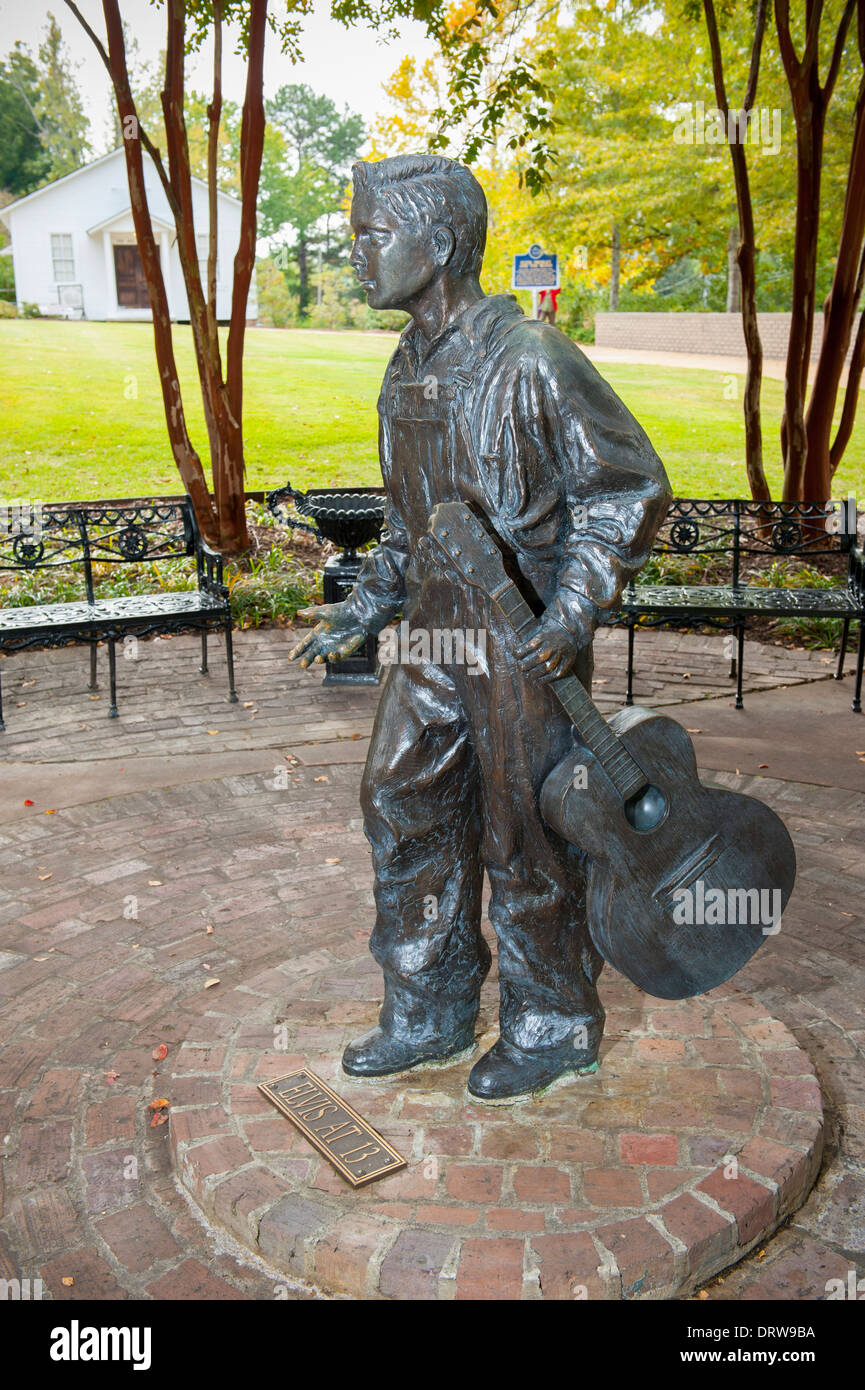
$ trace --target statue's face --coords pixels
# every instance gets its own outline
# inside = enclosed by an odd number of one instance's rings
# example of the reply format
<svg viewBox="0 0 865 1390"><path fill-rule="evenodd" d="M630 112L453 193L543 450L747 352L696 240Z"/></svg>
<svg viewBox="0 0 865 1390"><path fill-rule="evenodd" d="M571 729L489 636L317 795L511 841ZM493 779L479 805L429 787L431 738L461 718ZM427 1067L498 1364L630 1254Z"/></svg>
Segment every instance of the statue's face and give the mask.
<svg viewBox="0 0 865 1390"><path fill-rule="evenodd" d="M355 240L350 262L365 290L369 306L376 309L403 308L427 287L439 272L443 263L441 242L437 245L435 227L400 219L374 194L361 191L354 195L350 217Z"/></svg>

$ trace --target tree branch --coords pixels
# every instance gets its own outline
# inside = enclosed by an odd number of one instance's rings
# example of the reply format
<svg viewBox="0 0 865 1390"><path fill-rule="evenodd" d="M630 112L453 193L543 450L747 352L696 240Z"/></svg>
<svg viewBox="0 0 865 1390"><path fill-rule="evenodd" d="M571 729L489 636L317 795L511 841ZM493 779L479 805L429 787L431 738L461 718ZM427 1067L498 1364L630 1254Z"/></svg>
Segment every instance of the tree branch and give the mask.
<svg viewBox="0 0 865 1390"><path fill-rule="evenodd" d="M141 143L148 153L156 169L173 214L177 211L174 197L159 150L153 143L142 126L129 85L127 73L127 90L128 100ZM74 15L93 43L103 61L116 92L117 88L108 53L99 37L82 14L74 0L65 0L66 5Z"/></svg>
<svg viewBox="0 0 865 1390"><path fill-rule="evenodd" d="M827 103L831 96L836 82L842 59L848 31L858 0L847 0L838 28L825 84L822 89L822 96Z"/></svg>

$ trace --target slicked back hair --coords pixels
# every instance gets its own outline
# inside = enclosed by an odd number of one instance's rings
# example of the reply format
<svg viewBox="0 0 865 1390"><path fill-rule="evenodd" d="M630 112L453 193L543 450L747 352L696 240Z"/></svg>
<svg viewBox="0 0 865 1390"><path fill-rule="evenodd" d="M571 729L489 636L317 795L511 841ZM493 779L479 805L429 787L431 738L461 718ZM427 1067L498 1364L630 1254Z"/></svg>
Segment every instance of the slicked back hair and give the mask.
<svg viewBox="0 0 865 1390"><path fill-rule="evenodd" d="M451 227L457 240L450 266L455 272L480 274L487 233L487 206L483 189L469 169L455 160L436 155L401 155L374 162L360 161L352 167L355 192L361 191L379 198L399 220L418 221L430 227L441 224Z"/></svg>

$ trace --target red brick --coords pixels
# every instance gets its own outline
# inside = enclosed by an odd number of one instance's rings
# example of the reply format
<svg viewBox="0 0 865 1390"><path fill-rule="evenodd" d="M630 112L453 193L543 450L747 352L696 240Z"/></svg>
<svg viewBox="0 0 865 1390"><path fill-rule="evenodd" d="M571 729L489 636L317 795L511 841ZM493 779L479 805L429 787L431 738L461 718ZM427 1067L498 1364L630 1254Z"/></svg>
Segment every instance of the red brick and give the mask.
<svg viewBox="0 0 865 1390"><path fill-rule="evenodd" d="M95 1223L96 1227L121 1265L134 1274L144 1273L157 1261L181 1255L180 1249L163 1222L158 1218L150 1207L143 1204L134 1205Z"/></svg>
<svg viewBox="0 0 865 1390"><path fill-rule="evenodd" d="M19 1197L10 1197L8 1203L9 1226L15 1231L19 1247L26 1250L35 1258L42 1258L71 1244L79 1234L79 1223L75 1209L65 1189L57 1187L47 1187Z"/></svg>
<svg viewBox="0 0 865 1390"><path fill-rule="evenodd" d="M18 1186L23 1189L31 1185L49 1182L63 1182L66 1178L71 1161L71 1121L61 1121L51 1124L23 1123L20 1132L18 1161L16 1178Z"/></svg>
<svg viewBox="0 0 865 1390"><path fill-rule="evenodd" d="M91 1249L85 1247L73 1250L40 1267L39 1275L54 1300L72 1302L81 1300L116 1301L124 1300L129 1296L106 1262ZM73 1285L64 1284L62 1279L72 1277Z"/></svg>
<svg viewBox="0 0 865 1390"><path fill-rule="evenodd" d="M514 1174L513 1185L516 1196L522 1201L542 1203L567 1202L571 1197L569 1176L564 1170L545 1167L520 1167Z"/></svg>
<svg viewBox="0 0 865 1390"><path fill-rule="evenodd" d="M437 1300L441 1272L453 1246L452 1236L431 1231L403 1230L382 1261L379 1282L380 1293L389 1298L419 1300Z"/></svg>
<svg viewBox="0 0 865 1390"><path fill-rule="evenodd" d="M697 1186L699 1190L714 1198L722 1209L731 1213L736 1219L739 1245L744 1246L766 1231L773 1222L776 1206L775 1193L741 1174L737 1177L724 1178L724 1168L719 1168Z"/></svg>
<svg viewBox="0 0 865 1390"><path fill-rule="evenodd" d="M606 1286L598 1271L601 1262L589 1233L571 1233L541 1237L532 1239L532 1247L538 1258L541 1294L545 1299L566 1300L603 1300L606 1296Z"/></svg>
<svg viewBox="0 0 865 1390"><path fill-rule="evenodd" d="M755 1137L750 1139L738 1155L739 1162L745 1167L776 1182L779 1187L778 1203L780 1212L784 1212L804 1194L810 1173L811 1163L808 1155L766 1139Z"/></svg>
<svg viewBox="0 0 865 1390"><path fill-rule="evenodd" d="M171 1111L169 1116L170 1130L173 1145L192 1142L209 1137L219 1137L220 1132L228 1129L229 1119L224 1109L220 1105L182 1110L177 1112Z"/></svg>
<svg viewBox="0 0 865 1390"><path fill-rule="evenodd" d="M424 1150L426 1154L454 1157L470 1155L474 1139L471 1131L467 1126L435 1126L424 1129Z"/></svg>
<svg viewBox="0 0 865 1390"><path fill-rule="evenodd" d="M135 1131L134 1098L122 1095L116 1095L88 1106L86 1114L85 1129L85 1147L99 1147L111 1141L134 1139Z"/></svg>
<svg viewBox="0 0 865 1390"><path fill-rule="evenodd" d="M736 1225L689 1194L684 1194L663 1205L658 1213L670 1234L679 1238L688 1248L686 1257L688 1273L695 1284L701 1282L731 1262L735 1246Z"/></svg>
<svg viewBox="0 0 865 1390"><path fill-rule="evenodd" d="M446 1178L446 1187L448 1194L458 1200L491 1203L497 1202L501 1194L503 1173L501 1167L489 1165L474 1165L452 1164L448 1167Z"/></svg>
<svg viewBox="0 0 865 1390"><path fill-rule="evenodd" d="M487 1226L489 1230L503 1231L510 1230L514 1231L541 1232L545 1229L545 1213L541 1211L527 1211L504 1208L493 1208L487 1214Z"/></svg>
<svg viewBox="0 0 865 1390"><path fill-rule="evenodd" d="M774 1106L800 1111L822 1111L822 1105L819 1085L816 1080L808 1078L778 1077L773 1076L771 1082L771 1099Z"/></svg>
<svg viewBox="0 0 865 1390"><path fill-rule="evenodd" d="M619 1152L622 1162L634 1164L665 1165L673 1166L679 1162L679 1147L677 1138L673 1135L628 1134L624 1133L619 1135Z"/></svg>
<svg viewBox="0 0 865 1390"><path fill-rule="evenodd" d="M213 1140L186 1150L183 1155L182 1168L196 1192L200 1195L203 1187L208 1178L231 1171L246 1164L250 1158L250 1152L246 1145L236 1137L227 1137Z"/></svg>
<svg viewBox="0 0 865 1390"><path fill-rule="evenodd" d="M280 1265L286 1265L298 1275L306 1274L305 1241L326 1228L336 1219L336 1211L322 1202L298 1193L290 1193L264 1214L259 1223L258 1243L263 1255L273 1257ZM239 1176L231 1182L238 1182Z"/></svg>
<svg viewBox="0 0 865 1390"><path fill-rule="evenodd" d="M550 1156L553 1161L587 1162L602 1162L604 1150L604 1137L588 1130L556 1126L552 1130L550 1146Z"/></svg>
<svg viewBox="0 0 865 1390"><path fill-rule="evenodd" d="M45 1072L34 1092L27 1107L26 1117L31 1120L46 1119L51 1117L70 1116L74 1113L76 1103L82 1092L84 1079L82 1073L66 1068L52 1068Z"/></svg>
<svg viewBox="0 0 865 1390"><path fill-rule="evenodd" d="M598 1228L595 1233L605 1247L615 1257L622 1283L622 1297L626 1299L644 1295L653 1290L667 1287L673 1283L675 1274L675 1257L671 1246L643 1216L620 1223Z"/></svg>
<svg viewBox="0 0 865 1390"><path fill-rule="evenodd" d="M520 1300L522 1291L524 1244L522 1240L505 1238L470 1238L464 1241L459 1262L456 1285L456 1299L461 1300Z"/></svg>
<svg viewBox="0 0 865 1390"><path fill-rule="evenodd" d="M587 1169L583 1178L583 1185L586 1198L594 1207L641 1207L643 1202L642 1191L638 1175L630 1169L622 1168Z"/></svg>
<svg viewBox="0 0 865 1390"><path fill-rule="evenodd" d="M117 1149L83 1157L82 1164L85 1177L88 1213L100 1213L121 1205L130 1205L138 1200L140 1190L139 1177L128 1177L127 1173L136 1169L131 1161L136 1157L129 1147L121 1147Z"/></svg>
<svg viewBox="0 0 865 1390"><path fill-rule="evenodd" d="M452 1207L435 1205L418 1206L416 1214L416 1221L426 1223L448 1225L472 1225L478 1221L480 1214L477 1209Z"/></svg>
<svg viewBox="0 0 865 1390"><path fill-rule="evenodd" d="M524 1125L484 1125L481 1134L481 1153L487 1158L527 1160L537 1159L538 1154L538 1129Z"/></svg>
<svg viewBox="0 0 865 1390"><path fill-rule="evenodd" d="M194 1259L188 1259L147 1286L147 1291L154 1299L176 1301L234 1301L247 1299L247 1295L223 1279L214 1277L204 1266Z"/></svg>
<svg viewBox="0 0 865 1390"><path fill-rule="evenodd" d="M665 1038L644 1038L637 1040L636 1049L638 1057L657 1062L678 1061L685 1059L686 1047L684 1040Z"/></svg>
<svg viewBox="0 0 865 1390"><path fill-rule="evenodd" d="M327 1289L345 1292L360 1298L367 1296L370 1264L379 1246L388 1233L388 1226L354 1214L338 1221L316 1248L314 1264L315 1276Z"/></svg>

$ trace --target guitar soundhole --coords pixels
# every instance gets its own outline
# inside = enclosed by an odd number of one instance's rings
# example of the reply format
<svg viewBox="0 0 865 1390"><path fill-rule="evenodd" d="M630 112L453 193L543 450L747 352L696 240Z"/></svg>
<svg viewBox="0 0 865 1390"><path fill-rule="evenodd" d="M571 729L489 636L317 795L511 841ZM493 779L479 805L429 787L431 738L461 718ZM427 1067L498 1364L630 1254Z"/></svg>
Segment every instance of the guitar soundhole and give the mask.
<svg viewBox="0 0 865 1390"><path fill-rule="evenodd" d="M650 831L660 824L667 814L668 804L663 792L655 786L650 784L626 802L624 808L626 817L630 825L638 832Z"/></svg>

